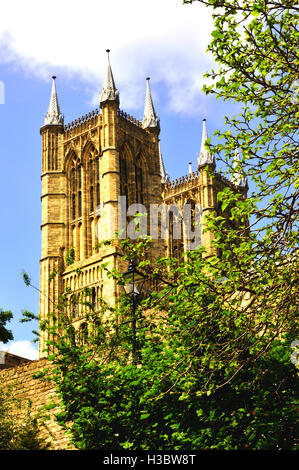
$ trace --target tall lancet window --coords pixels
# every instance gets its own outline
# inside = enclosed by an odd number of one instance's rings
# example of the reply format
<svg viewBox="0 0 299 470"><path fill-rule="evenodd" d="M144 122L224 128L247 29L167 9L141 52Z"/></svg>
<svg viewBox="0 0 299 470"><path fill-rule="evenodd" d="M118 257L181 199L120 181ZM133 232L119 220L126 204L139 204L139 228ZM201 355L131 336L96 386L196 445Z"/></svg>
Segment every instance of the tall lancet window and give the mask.
<svg viewBox="0 0 299 470"><path fill-rule="evenodd" d="M70 174L70 195L71 203L70 201L71 213L71 220L76 220L82 216L82 188L81 190L82 182L82 166L80 160L76 157L74 157L72 163Z"/></svg>
<svg viewBox="0 0 299 470"><path fill-rule="evenodd" d="M94 190L93 186L90 186L90 212L93 213L94 211Z"/></svg>
<svg viewBox="0 0 299 470"><path fill-rule="evenodd" d="M73 192L72 197L72 219L75 220L76 218L76 196Z"/></svg>
<svg viewBox="0 0 299 470"><path fill-rule="evenodd" d="M194 234L196 227L196 204L194 200L192 199L188 199L187 203L190 207L190 220L187 222L190 223L190 227L188 227L187 234L189 235L188 239L190 242L194 242L195 238Z"/></svg>
<svg viewBox="0 0 299 470"><path fill-rule="evenodd" d="M72 211L72 219L74 220L76 217L76 170L75 166L73 166L71 172L71 185Z"/></svg>
<svg viewBox="0 0 299 470"><path fill-rule="evenodd" d="M169 220L169 240L170 256L176 259L180 262L182 257L183 252L183 248L182 231L177 229L176 224L180 223L179 222L177 216L171 212L170 211Z"/></svg>
<svg viewBox="0 0 299 470"><path fill-rule="evenodd" d="M82 167L81 162L78 166L77 172L78 174L78 186L79 190L81 190L82 182Z"/></svg>
<svg viewBox="0 0 299 470"><path fill-rule="evenodd" d="M126 159L123 157L125 156L121 156L120 159L120 195L126 197L126 204L128 208L128 171Z"/></svg>
<svg viewBox="0 0 299 470"><path fill-rule="evenodd" d="M99 183L99 177L100 173L99 168L100 163L99 160L99 153L90 142L86 147L83 155L85 175L84 182L82 197L84 215L90 217L86 228L87 248L88 257L93 254L97 243L97 234L96 230L97 226L97 208L98 204L97 195L97 186Z"/></svg>
<svg viewBox="0 0 299 470"><path fill-rule="evenodd" d="M94 213L100 204L100 161L99 156L97 151L96 151L93 146L89 152L89 159L87 165L88 184L89 190L89 212Z"/></svg>
<svg viewBox="0 0 299 470"><path fill-rule="evenodd" d="M71 216L72 220L75 220L76 218L76 173L75 162L74 160L73 165L71 171Z"/></svg>
<svg viewBox="0 0 299 470"><path fill-rule="evenodd" d="M91 213L94 212L94 188L93 183L94 185L94 181L93 166L94 168L92 157L89 161L88 166L89 170L89 174L90 192L90 211Z"/></svg>
<svg viewBox="0 0 299 470"><path fill-rule="evenodd" d="M142 161L140 155L139 155L136 162L135 167L135 178L136 198L136 203L143 204L144 198L143 196L144 194L143 174Z"/></svg>
<svg viewBox="0 0 299 470"><path fill-rule="evenodd" d="M82 216L82 176L82 166L80 163L77 168L77 173L78 191L78 217L81 218Z"/></svg>
<svg viewBox="0 0 299 470"><path fill-rule="evenodd" d="M97 210L99 209L100 203L101 202L100 199L100 160L98 155L95 162L96 164L96 200Z"/></svg>
<svg viewBox="0 0 299 470"><path fill-rule="evenodd" d="M71 172L71 180L72 192L74 193L76 189L76 173L75 164L76 164L74 160L73 165Z"/></svg>
<svg viewBox="0 0 299 470"><path fill-rule="evenodd" d="M82 194L80 190L78 193L78 217L81 218L82 216Z"/></svg>
<svg viewBox="0 0 299 470"><path fill-rule="evenodd" d="M82 216L82 180L83 176L82 171L81 160L73 153L70 160L70 165L68 168L67 176L68 182L68 193L69 197L68 201L69 209L69 218L70 222L68 242L68 248L66 249L73 248L75 251L75 259L76 261L80 259L80 222L79 220Z"/></svg>

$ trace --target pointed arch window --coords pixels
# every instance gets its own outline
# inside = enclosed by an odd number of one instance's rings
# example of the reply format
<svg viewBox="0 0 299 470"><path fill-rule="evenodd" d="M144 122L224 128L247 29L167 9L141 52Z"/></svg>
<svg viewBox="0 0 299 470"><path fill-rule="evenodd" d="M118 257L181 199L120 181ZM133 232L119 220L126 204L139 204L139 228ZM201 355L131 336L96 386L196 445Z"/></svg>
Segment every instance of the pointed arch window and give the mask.
<svg viewBox="0 0 299 470"><path fill-rule="evenodd" d="M126 197L126 205L128 208L128 171L126 159L122 155L120 158L120 195Z"/></svg>
<svg viewBox="0 0 299 470"><path fill-rule="evenodd" d="M90 186L90 211L91 213L94 212L94 191L93 186Z"/></svg>
<svg viewBox="0 0 299 470"><path fill-rule="evenodd" d="M98 183L97 182L96 195L97 209L100 205L100 184Z"/></svg>
<svg viewBox="0 0 299 470"><path fill-rule="evenodd" d="M82 216L82 198L81 194L82 178L82 166L79 158L74 154L71 169L69 174L70 188L70 214L71 220L76 220L77 218Z"/></svg>
<svg viewBox="0 0 299 470"><path fill-rule="evenodd" d="M76 196L73 192L72 197L72 219L75 220L76 218Z"/></svg>
<svg viewBox="0 0 299 470"><path fill-rule="evenodd" d="M92 157L89 161L89 172L90 184L92 185L94 181L93 168L93 162Z"/></svg>
<svg viewBox="0 0 299 470"><path fill-rule="evenodd" d="M71 171L71 194L72 192L71 199L72 200L71 207L72 219L74 220L76 217L76 173L75 162L74 160L73 165Z"/></svg>
<svg viewBox="0 0 299 470"><path fill-rule="evenodd" d="M187 222L190 222L190 226L188 232L189 234L190 232L190 241L194 242L194 235L192 236L193 232L194 233L196 226L195 227L196 221L196 212L195 214L196 208L196 204L194 200L192 199L188 199L187 204L190 205L190 221Z"/></svg>
<svg viewBox="0 0 299 470"><path fill-rule="evenodd" d="M98 151L92 145L88 151L88 159L86 168L87 170L87 187L86 189L89 200L89 213L94 213L97 208L100 204L99 196L100 192L100 180L100 161Z"/></svg>
<svg viewBox="0 0 299 470"><path fill-rule="evenodd" d="M96 207L98 211L100 206L101 201L100 194L100 160L98 155L95 162L96 166Z"/></svg>
<svg viewBox="0 0 299 470"><path fill-rule="evenodd" d="M86 228L87 245L86 246L86 255L91 256L94 252L96 241L96 235L97 213L96 211L98 203L97 198L97 184L99 183L100 171L99 152L90 141L86 146L83 154L84 172L82 180L83 184L82 201L83 207L82 211L85 216L89 218Z"/></svg>
<svg viewBox="0 0 299 470"><path fill-rule="evenodd" d="M76 190L76 171L75 166L73 166L71 172L71 180L72 192L74 193ZM75 162L72 164L75 165Z"/></svg>
<svg viewBox="0 0 299 470"><path fill-rule="evenodd" d="M92 155L91 158L89 161L88 166L89 180L89 184L90 192L89 190L90 200L90 212L92 213L94 210L94 197L93 184L94 180L93 169L93 164Z"/></svg>
<svg viewBox="0 0 299 470"><path fill-rule="evenodd" d="M183 251L183 241L180 237L182 234L181 232L179 237L179 233L175 230L174 229L174 225L176 221L174 214L170 211L169 222L169 245L170 256L177 259L179 263L180 262L182 257Z"/></svg>
<svg viewBox="0 0 299 470"><path fill-rule="evenodd" d="M80 190L82 186L82 166L83 165L79 164L77 169L78 179L77 177L78 181L78 189Z"/></svg>
<svg viewBox="0 0 299 470"><path fill-rule="evenodd" d="M96 179L98 183L100 180L100 161L99 156L97 156L96 161Z"/></svg>
<svg viewBox="0 0 299 470"><path fill-rule="evenodd" d="M144 192L143 176L143 172L141 156L139 155L136 162L135 167L135 178L136 198L136 203L143 204L144 196L143 198Z"/></svg>
<svg viewBox="0 0 299 470"><path fill-rule="evenodd" d="M82 194L80 190L78 193L78 217L81 218L82 216Z"/></svg>

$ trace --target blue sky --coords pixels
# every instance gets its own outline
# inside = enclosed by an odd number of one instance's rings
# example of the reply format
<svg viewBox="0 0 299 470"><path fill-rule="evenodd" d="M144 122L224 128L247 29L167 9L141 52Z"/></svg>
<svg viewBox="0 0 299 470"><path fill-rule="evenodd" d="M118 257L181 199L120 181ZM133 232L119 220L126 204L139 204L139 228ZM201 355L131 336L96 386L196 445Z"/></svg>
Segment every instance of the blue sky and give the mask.
<svg viewBox="0 0 299 470"><path fill-rule="evenodd" d="M51 76L55 74L60 105L66 123L98 107L98 97L107 63L105 49L111 48L110 57L116 85L120 93L120 108L141 120L143 113L147 75L151 77L151 87L154 103L161 125L161 147L166 169L172 179L188 173L188 162L192 161L194 170L201 143L202 118L206 118L209 137L218 128L223 128L223 116L232 112L233 108L201 93L204 72L213 66L213 59L205 52L212 28L211 12L199 4L183 5L181 0L152 0L148 2L140 0L101 0L85 0L83 13L81 1L53 0L47 4L34 0L13 0L1 7L0 28L0 80L4 86L5 102L0 105L0 149L1 167L0 199L3 224L0 233L0 308L13 310L14 318L10 324L15 340L9 345L11 352L29 357L37 357L30 345L32 325L18 323L23 308L38 313L39 294L33 289L26 287L22 279L21 270L28 272L34 285L39 286L40 231L41 215L41 140L39 131L48 107L51 87Z"/></svg>

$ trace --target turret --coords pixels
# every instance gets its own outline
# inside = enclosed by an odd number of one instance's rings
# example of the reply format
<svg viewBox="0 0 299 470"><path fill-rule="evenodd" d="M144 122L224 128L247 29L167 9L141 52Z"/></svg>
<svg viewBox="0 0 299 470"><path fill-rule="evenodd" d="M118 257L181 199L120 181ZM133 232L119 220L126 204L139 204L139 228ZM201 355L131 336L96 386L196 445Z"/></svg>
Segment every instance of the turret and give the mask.
<svg viewBox="0 0 299 470"><path fill-rule="evenodd" d="M60 109L56 87L56 76L52 76L52 87L48 111L45 117L44 124L40 130L42 137L42 146L43 150L42 163L42 173L49 171L55 171L61 168L62 164L61 158L61 135L63 132L64 119Z"/></svg>
<svg viewBox="0 0 299 470"><path fill-rule="evenodd" d="M142 125L144 129L155 129L160 130L160 125L158 116L157 116L155 111L151 94L150 86L149 83L150 79L148 76L147 81L146 98L145 102L144 115Z"/></svg>
<svg viewBox="0 0 299 470"><path fill-rule="evenodd" d="M206 127L206 119L203 119L202 139L201 144L200 154L198 156L197 163L199 168L203 166L210 165L214 165L215 167L215 160L213 156L210 153L208 149L206 149L205 144L208 138Z"/></svg>
<svg viewBox="0 0 299 470"><path fill-rule="evenodd" d="M108 102L114 102L118 104L119 104L119 93L115 85L114 79L110 62L110 58L109 55L110 51L111 50L107 49L108 65L106 73L103 84L102 92L100 94L100 105L102 108L104 104Z"/></svg>
<svg viewBox="0 0 299 470"><path fill-rule="evenodd" d="M55 81L56 77L52 76L52 88L49 106L44 123L40 130L42 138L42 196L41 247L40 274L40 320L51 319L51 313L56 313L57 307L61 293L61 279L63 238L65 229L64 216L66 209L66 186L65 175L63 169L63 135L64 129L63 125L64 121L59 105ZM46 342L48 338L47 332L41 332L39 343L39 351L40 357L46 355ZM53 277L54 272L58 274Z"/></svg>
<svg viewBox="0 0 299 470"><path fill-rule="evenodd" d="M52 88L50 100L49 107L48 111L45 117L45 125L55 125L60 126L64 124L64 119L62 114L61 113L59 105L57 93L55 79L56 81L56 76L52 76Z"/></svg>
<svg viewBox="0 0 299 470"><path fill-rule="evenodd" d="M110 50L106 49L108 62L106 74L104 79L102 91L100 94L100 105L102 112L102 121L101 144L102 153L101 162L101 171L102 175L101 186L101 201L105 209L101 218L101 233L98 234L100 238L112 238L117 230L118 210L118 199L120 188L120 175L119 152L117 144L118 108L119 110L119 92L116 88L109 57Z"/></svg>
<svg viewBox="0 0 299 470"><path fill-rule="evenodd" d="M238 149L236 149L235 152L233 163L233 172L231 180L235 185L240 187L245 188L249 185L248 184L247 178L243 171L242 166L240 155Z"/></svg>
<svg viewBox="0 0 299 470"><path fill-rule="evenodd" d="M159 155L160 169L161 179L161 183L166 183L169 181L169 177L167 173L166 172L164 163L161 150L160 143L159 141Z"/></svg>

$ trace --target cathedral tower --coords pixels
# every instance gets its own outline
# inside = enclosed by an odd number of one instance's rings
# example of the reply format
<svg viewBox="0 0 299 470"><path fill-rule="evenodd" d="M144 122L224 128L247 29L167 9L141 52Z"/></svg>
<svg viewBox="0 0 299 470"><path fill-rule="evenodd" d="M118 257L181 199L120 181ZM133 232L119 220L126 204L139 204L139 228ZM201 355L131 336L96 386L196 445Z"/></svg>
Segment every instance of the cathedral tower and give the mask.
<svg viewBox="0 0 299 470"><path fill-rule="evenodd" d="M99 100L100 108L65 125L59 106L54 76L49 108L44 124L41 129L42 141L42 248L40 284L40 320L49 318L50 314L56 311L60 296L67 290L72 293L70 297L74 321L79 328L85 326L80 306L77 301L79 293L86 287L91 291L90 300L97 310L97 299L101 297L113 304L119 294L117 285L97 268L104 262L108 262L110 267L125 271L127 267L121 258L120 240L116 239L111 245L102 245L101 241L114 237L115 233L127 229L128 219L124 215L119 213L119 197L124 201L127 208L140 204L147 209L152 204L160 204L162 200L162 184L164 167L159 147L159 121L154 108L148 80L147 84L144 117L142 123L126 113L119 108L119 94L115 84L108 51L108 60L107 70ZM45 356L46 333L40 331L40 356ZM156 240L151 253L153 257L164 254L163 248ZM121 237L126 238L125 232Z"/></svg>
<svg viewBox="0 0 299 470"><path fill-rule="evenodd" d="M86 326L83 309L78 299L84 289L88 287L89 299L95 311L99 310L98 299L102 298L112 304L117 300L121 290L114 280L106 276L105 271L99 269L103 262L108 263L109 268L124 272L128 269L122 258L121 239L134 237L135 213L146 212L146 234L151 236L151 220L157 223L149 257L153 260L160 256L171 256L181 260L183 252L190 250L193 234L180 228L180 237L175 236L174 230L176 214L172 212L174 207L182 212L186 206L191 207L191 221L193 225L197 208L201 208L202 223L200 243L211 253L213 235L205 230L205 217L212 212L221 213L216 194L228 186L246 196L247 178L242 174L240 157L237 151L234 160L234 176L230 182L216 172L215 159L205 147L207 138L206 121L203 119L202 140L195 173L189 166L189 174L171 182L165 170L159 142L160 124L152 99L149 77L147 78L143 121L139 121L120 109L119 93L116 87L107 49L107 69L99 99L100 108L65 125L58 101L55 78L53 77L49 108L40 132L42 136L42 252L40 266L40 320L50 318L51 313L58 313L57 308L61 294L68 292L71 313L75 327L84 330ZM39 356L46 355L45 347L47 338L46 333L40 331ZM119 235L108 245L100 242L114 238L116 231ZM162 237L162 219L166 230L166 237ZM156 211L154 218L151 211L154 206Z"/></svg>

